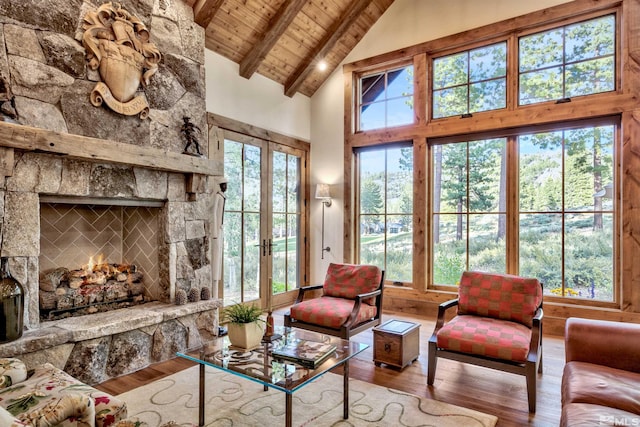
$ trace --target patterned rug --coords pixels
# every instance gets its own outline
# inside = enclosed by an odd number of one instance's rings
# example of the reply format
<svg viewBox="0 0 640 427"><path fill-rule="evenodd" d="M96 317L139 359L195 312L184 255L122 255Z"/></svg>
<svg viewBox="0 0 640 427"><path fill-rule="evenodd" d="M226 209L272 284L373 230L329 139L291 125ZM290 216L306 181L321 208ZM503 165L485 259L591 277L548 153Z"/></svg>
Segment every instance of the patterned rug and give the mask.
<svg viewBox="0 0 640 427"><path fill-rule="evenodd" d="M494 427L498 419L494 416L374 385L354 379L350 380L350 414L348 420L342 420L342 376L328 373L293 393L293 425L298 426L334 426L338 427L357 426L407 426L468 427L481 426ZM235 426L281 426L285 424L285 393L274 389L264 392L260 384L208 367L206 373L206 426L212 427ZM154 427L172 420L183 426L198 425L198 367L193 367L157 381L119 395L128 404L129 416L136 417Z"/></svg>

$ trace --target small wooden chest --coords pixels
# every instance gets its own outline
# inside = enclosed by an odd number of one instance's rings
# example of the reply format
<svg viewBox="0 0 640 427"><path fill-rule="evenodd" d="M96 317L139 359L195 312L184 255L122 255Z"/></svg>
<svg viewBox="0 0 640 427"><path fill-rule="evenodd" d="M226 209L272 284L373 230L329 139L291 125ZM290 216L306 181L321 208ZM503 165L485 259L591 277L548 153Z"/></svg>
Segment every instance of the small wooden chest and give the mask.
<svg viewBox="0 0 640 427"><path fill-rule="evenodd" d="M383 363L401 368L401 369L410 364L418 358L419 354L419 329L420 325L412 322L395 320L391 320L373 329L373 349L375 366L379 366Z"/></svg>

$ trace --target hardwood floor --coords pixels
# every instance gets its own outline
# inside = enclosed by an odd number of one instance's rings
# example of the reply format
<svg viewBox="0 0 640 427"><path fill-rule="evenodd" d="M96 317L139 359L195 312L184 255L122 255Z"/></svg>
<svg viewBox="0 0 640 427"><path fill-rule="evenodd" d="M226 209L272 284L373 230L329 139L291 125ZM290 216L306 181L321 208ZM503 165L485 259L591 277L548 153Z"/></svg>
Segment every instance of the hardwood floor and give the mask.
<svg viewBox="0 0 640 427"><path fill-rule="evenodd" d="M442 359L438 361L435 383L432 387L426 386L427 366L427 343L435 324L435 318L420 317L385 311L382 320L399 319L420 323L420 356L416 362L402 370L385 366L376 367L373 362L373 331L369 330L361 333L354 339L369 344L369 348L350 362L350 377L379 385L496 415L499 419L497 427L536 426L558 426L561 411L560 386L564 360L564 343L562 337L544 335L543 340L543 374L538 376L537 412L529 415L525 377ZM156 364L132 374L107 381L95 387L116 395L195 365L194 363L180 358L176 358L169 361ZM274 313L277 324L282 324L283 309Z"/></svg>

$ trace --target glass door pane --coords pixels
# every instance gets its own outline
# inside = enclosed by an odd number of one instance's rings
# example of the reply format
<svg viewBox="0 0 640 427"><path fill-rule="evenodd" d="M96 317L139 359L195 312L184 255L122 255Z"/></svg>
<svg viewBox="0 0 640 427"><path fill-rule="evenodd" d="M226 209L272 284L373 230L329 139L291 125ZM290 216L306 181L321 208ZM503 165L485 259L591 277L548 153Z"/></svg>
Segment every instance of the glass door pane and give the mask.
<svg viewBox="0 0 640 427"><path fill-rule="evenodd" d="M261 226L262 222L261 213L261 194L262 178L261 174L262 156L262 147L230 140L225 140L224 147L224 164L225 174L228 179L227 199L225 208L224 249L223 265L224 279L223 293L225 305L255 300L260 298L261 250Z"/></svg>
<svg viewBox="0 0 640 427"><path fill-rule="evenodd" d="M305 269L305 233L306 227L304 203L305 151L268 141L232 133L224 142L224 167L228 182L225 212L223 273L225 278L222 292L225 305L252 301L266 309L291 303L296 297L296 289L306 280Z"/></svg>
<svg viewBox="0 0 640 427"><path fill-rule="evenodd" d="M296 289L300 282L300 274L301 254L300 245L302 208L300 203L303 199L301 192L301 176L302 154L292 150L279 151L282 147L274 147L271 156L272 162L271 210L272 214L271 223L272 248L271 265L271 277L273 285L273 295L284 293Z"/></svg>

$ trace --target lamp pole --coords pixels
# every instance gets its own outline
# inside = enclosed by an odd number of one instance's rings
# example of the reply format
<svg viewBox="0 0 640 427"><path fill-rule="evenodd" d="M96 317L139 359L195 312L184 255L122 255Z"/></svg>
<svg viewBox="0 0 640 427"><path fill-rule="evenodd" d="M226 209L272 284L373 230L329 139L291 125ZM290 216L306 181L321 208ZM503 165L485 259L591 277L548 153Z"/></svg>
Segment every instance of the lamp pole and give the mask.
<svg viewBox="0 0 640 427"><path fill-rule="evenodd" d="M322 203L322 231L321 242L322 250L321 259L324 259L324 252L330 252L330 248L328 245L325 249L324 239L325 219L325 206L327 207L331 206L331 199L327 199L329 200L323 200Z"/></svg>

